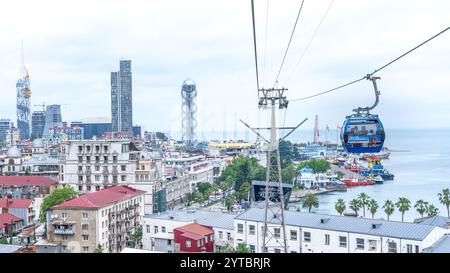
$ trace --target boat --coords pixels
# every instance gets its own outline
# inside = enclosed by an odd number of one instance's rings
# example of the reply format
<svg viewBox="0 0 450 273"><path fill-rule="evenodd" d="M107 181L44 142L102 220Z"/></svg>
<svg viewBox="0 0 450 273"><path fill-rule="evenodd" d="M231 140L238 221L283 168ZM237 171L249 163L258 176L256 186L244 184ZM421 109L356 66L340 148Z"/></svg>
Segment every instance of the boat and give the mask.
<svg viewBox="0 0 450 273"><path fill-rule="evenodd" d="M375 181L369 179L359 178L346 178L348 179L344 179L343 181L347 187L355 186L359 186L374 185L375 183Z"/></svg>
<svg viewBox="0 0 450 273"><path fill-rule="evenodd" d="M379 175L372 175L368 177L370 178L369 179L374 181L376 184L380 184L384 183L384 179Z"/></svg>
<svg viewBox="0 0 450 273"><path fill-rule="evenodd" d="M368 168L361 170L360 173L363 176L371 176L369 175L377 176L381 176L381 177L384 181L388 180L392 180L394 179L394 175L385 169L381 162L381 158L377 158L373 159L369 159L368 164Z"/></svg>

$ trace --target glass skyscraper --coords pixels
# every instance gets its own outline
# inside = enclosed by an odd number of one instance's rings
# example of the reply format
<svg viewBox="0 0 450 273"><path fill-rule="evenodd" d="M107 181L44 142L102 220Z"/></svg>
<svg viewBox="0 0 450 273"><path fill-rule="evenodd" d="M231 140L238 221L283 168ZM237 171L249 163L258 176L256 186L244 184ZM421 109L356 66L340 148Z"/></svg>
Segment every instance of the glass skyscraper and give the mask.
<svg viewBox="0 0 450 273"><path fill-rule="evenodd" d="M48 105L46 108L46 112L45 116L46 122L45 120L44 134L43 132L44 137L50 136L49 135L50 128L51 129L55 127L60 127L63 125L62 121L61 110L61 106L59 105Z"/></svg>
<svg viewBox="0 0 450 273"><path fill-rule="evenodd" d="M132 132L132 83L131 60L120 60L120 70L117 72L111 72L111 100L112 130L114 132Z"/></svg>
<svg viewBox="0 0 450 273"><path fill-rule="evenodd" d="M45 111L36 111L32 113L32 130L31 137L34 138L41 138L43 137L43 133L44 131L46 118L45 117Z"/></svg>

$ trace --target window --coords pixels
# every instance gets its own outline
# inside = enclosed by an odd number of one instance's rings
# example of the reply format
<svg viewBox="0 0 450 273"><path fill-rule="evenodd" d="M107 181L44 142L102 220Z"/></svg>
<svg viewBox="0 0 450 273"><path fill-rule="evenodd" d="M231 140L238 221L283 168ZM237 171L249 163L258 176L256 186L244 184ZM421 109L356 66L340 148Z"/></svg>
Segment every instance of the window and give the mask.
<svg viewBox="0 0 450 273"><path fill-rule="evenodd" d="M158 233L158 226L154 226L154 232L155 234Z"/></svg>
<svg viewBox="0 0 450 273"><path fill-rule="evenodd" d="M121 171L126 171L126 165L121 165Z"/></svg>
<svg viewBox="0 0 450 273"><path fill-rule="evenodd" d="M325 234L325 245L330 245L330 235L329 234Z"/></svg>
<svg viewBox="0 0 450 273"><path fill-rule="evenodd" d="M103 182L108 182L108 175L104 175L103 178Z"/></svg>
<svg viewBox="0 0 450 273"><path fill-rule="evenodd" d="M375 240L369 240L369 251L376 251L377 247L377 241Z"/></svg>
<svg viewBox="0 0 450 273"><path fill-rule="evenodd" d="M208 236L205 236L205 243L208 243Z"/></svg>
<svg viewBox="0 0 450 273"><path fill-rule="evenodd" d="M415 245L415 253L419 253L419 245Z"/></svg>
<svg viewBox="0 0 450 273"><path fill-rule="evenodd" d="M83 188L80 184L78 187L78 191L82 191Z"/></svg>
<svg viewBox="0 0 450 273"><path fill-rule="evenodd" d="M164 226L163 225L161 229L162 233L166 233L166 227Z"/></svg>
<svg viewBox="0 0 450 273"><path fill-rule="evenodd" d="M292 251L289 253L297 253L297 251Z"/></svg>
<svg viewBox="0 0 450 273"><path fill-rule="evenodd" d="M121 175L121 180L122 182L126 181L126 175Z"/></svg>
<svg viewBox="0 0 450 273"><path fill-rule="evenodd" d="M117 172L117 166L113 166L113 170L111 171L116 172Z"/></svg>
<svg viewBox="0 0 450 273"><path fill-rule="evenodd" d="M397 253L397 246L396 242L388 242L388 253Z"/></svg>
<svg viewBox="0 0 450 273"><path fill-rule="evenodd" d="M146 225L146 229L147 233L151 233L150 226L151 225Z"/></svg>
<svg viewBox="0 0 450 273"><path fill-rule="evenodd" d="M304 232L304 241L307 242L311 242L311 233L309 232Z"/></svg>
<svg viewBox="0 0 450 273"><path fill-rule="evenodd" d="M82 168L83 170L82 166L78 166L78 171L81 172L82 172Z"/></svg>
<svg viewBox="0 0 450 273"><path fill-rule="evenodd" d="M186 248L190 248L191 246L191 241L190 240L186 240L185 244Z"/></svg>
<svg viewBox="0 0 450 273"><path fill-rule="evenodd" d="M407 253L412 253L413 246L411 244L407 244Z"/></svg>
<svg viewBox="0 0 450 273"><path fill-rule="evenodd" d="M95 175L95 181L100 181L100 175Z"/></svg>
<svg viewBox="0 0 450 273"><path fill-rule="evenodd" d="M113 177L113 183L117 183L118 181L117 182L117 177L115 174Z"/></svg>
<svg viewBox="0 0 450 273"><path fill-rule="evenodd" d="M219 235L219 239L223 239L223 231L219 231L218 233Z"/></svg>
<svg viewBox="0 0 450 273"><path fill-rule="evenodd" d="M89 229L89 225L87 224L82 224L82 230L88 230ZM102 228L103 226L103 221L102 223Z"/></svg>
<svg viewBox="0 0 450 273"><path fill-rule="evenodd" d="M364 247L364 239L358 238L356 238L356 248L358 249L362 249L363 251Z"/></svg>
<svg viewBox="0 0 450 273"><path fill-rule="evenodd" d="M197 247L200 247L201 243L201 240L197 240Z"/></svg>
<svg viewBox="0 0 450 273"><path fill-rule="evenodd" d="M281 249L277 248L275 248L274 251L276 253L281 253Z"/></svg>
<svg viewBox="0 0 450 273"><path fill-rule="evenodd" d="M117 163L117 156L113 156L113 163Z"/></svg>
<svg viewBox="0 0 450 273"><path fill-rule="evenodd" d="M167 242L167 245L172 245L172 240L170 238Z"/></svg>
<svg viewBox="0 0 450 273"><path fill-rule="evenodd" d="M346 247L347 245L347 237L345 236L339 236L339 246L342 247Z"/></svg>
<svg viewBox="0 0 450 273"><path fill-rule="evenodd" d="M82 157L83 156L78 156L78 162L81 163L83 162Z"/></svg>
<svg viewBox="0 0 450 273"><path fill-rule="evenodd" d="M90 156L87 156L86 158L86 162L89 163L90 163Z"/></svg>
<svg viewBox="0 0 450 273"><path fill-rule="evenodd" d="M83 182L83 176L78 176L78 180L79 182Z"/></svg>
<svg viewBox="0 0 450 273"><path fill-rule="evenodd" d="M249 248L251 253L255 253L255 246L253 245L249 245Z"/></svg>
<svg viewBox="0 0 450 273"><path fill-rule="evenodd" d="M99 156L95 156L95 163L98 163L96 164L100 163L100 157Z"/></svg>
<svg viewBox="0 0 450 273"><path fill-rule="evenodd" d="M67 219L68 215L68 214L63 212L61 216L62 219Z"/></svg>
<svg viewBox="0 0 450 273"><path fill-rule="evenodd" d="M227 240L230 241L231 241L231 233L229 232L227 232Z"/></svg>
<svg viewBox="0 0 450 273"><path fill-rule="evenodd" d="M88 186L86 187L87 191L91 191L91 186Z"/></svg>
<svg viewBox="0 0 450 273"><path fill-rule="evenodd" d="M94 167L96 172L100 171L100 166L97 165Z"/></svg>
<svg viewBox="0 0 450 273"><path fill-rule="evenodd" d="M107 163L108 161L108 156L104 156L104 163Z"/></svg>
<svg viewBox="0 0 450 273"><path fill-rule="evenodd" d="M89 239L89 235L82 235L82 240L84 241L88 241Z"/></svg>
<svg viewBox="0 0 450 273"><path fill-rule="evenodd" d="M251 235L255 235L255 226L253 225L249 225L249 234Z"/></svg>
<svg viewBox="0 0 450 273"><path fill-rule="evenodd" d="M82 146L78 146L78 152L81 153L82 151L83 146L82 148Z"/></svg>
<svg viewBox="0 0 450 273"><path fill-rule="evenodd" d="M83 246L82 248L83 252L89 252L89 247L87 246Z"/></svg>
<svg viewBox="0 0 450 273"><path fill-rule="evenodd" d="M241 234L243 233L243 224L239 224L241 223L237 224L237 232Z"/></svg>
<svg viewBox="0 0 450 273"><path fill-rule="evenodd" d="M293 240L297 240L297 231L295 230L290 230L290 239Z"/></svg>
<svg viewBox="0 0 450 273"><path fill-rule="evenodd" d="M280 238L280 228L274 228L274 237L276 238Z"/></svg>

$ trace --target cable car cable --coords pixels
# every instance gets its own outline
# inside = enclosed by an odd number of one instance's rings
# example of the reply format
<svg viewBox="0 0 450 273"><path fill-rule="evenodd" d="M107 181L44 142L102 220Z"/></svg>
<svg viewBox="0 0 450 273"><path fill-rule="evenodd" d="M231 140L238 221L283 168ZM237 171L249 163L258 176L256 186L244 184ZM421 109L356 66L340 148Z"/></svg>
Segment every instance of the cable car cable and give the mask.
<svg viewBox="0 0 450 273"><path fill-rule="evenodd" d="M281 64L275 81L274 84L274 89L276 84L277 83L285 61L289 48L294 34L303 6L305 0L302 0L302 2L299 9L295 23L292 31L290 37L285 53Z"/></svg>
<svg viewBox="0 0 450 273"><path fill-rule="evenodd" d="M259 81L258 64L257 55L256 36L255 18L254 5L254 0L251 0L252 19L253 33L254 50L255 60L256 74L257 86L258 100L259 98Z"/></svg>
<svg viewBox="0 0 450 273"><path fill-rule="evenodd" d="M450 29L450 27L447 27L447 28L423 42L417 46L396 58L384 65L379 68L374 70L375 71L369 74L368 74L361 78L348 83L329 90L325 91L309 96L301 98L296 99L292 99L289 101L299 101L304 100L322 95L328 93L332 92L353 84L365 79L369 79L369 78L383 69L390 65L414 51L442 34Z"/></svg>
<svg viewBox="0 0 450 273"><path fill-rule="evenodd" d="M264 51L263 68L262 83L264 87L265 76L266 68L266 60L267 42L268 30L269 12L269 0L267 0L266 9L266 17L265 32L265 36Z"/></svg>

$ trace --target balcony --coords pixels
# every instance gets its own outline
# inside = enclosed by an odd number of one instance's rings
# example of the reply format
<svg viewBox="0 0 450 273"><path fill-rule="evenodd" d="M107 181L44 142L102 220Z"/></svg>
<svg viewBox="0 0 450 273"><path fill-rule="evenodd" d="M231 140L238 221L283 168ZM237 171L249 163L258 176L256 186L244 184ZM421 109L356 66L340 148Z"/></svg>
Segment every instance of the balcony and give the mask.
<svg viewBox="0 0 450 273"><path fill-rule="evenodd" d="M74 235L75 233L76 232L72 229L55 229L53 232L54 234L59 235Z"/></svg>

